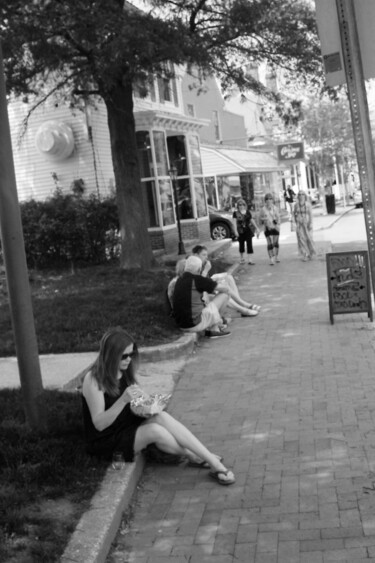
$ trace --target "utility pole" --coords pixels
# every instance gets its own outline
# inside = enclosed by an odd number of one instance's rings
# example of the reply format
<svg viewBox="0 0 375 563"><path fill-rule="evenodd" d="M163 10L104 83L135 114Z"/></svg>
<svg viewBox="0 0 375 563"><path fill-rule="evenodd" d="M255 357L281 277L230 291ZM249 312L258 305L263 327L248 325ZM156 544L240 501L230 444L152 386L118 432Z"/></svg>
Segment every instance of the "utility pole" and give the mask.
<svg viewBox="0 0 375 563"><path fill-rule="evenodd" d="M359 175L363 199L363 206L367 235L372 283L373 292L375 296L375 189L375 162L367 99L359 40L354 4L354 0L336 0L337 12L339 24L343 57L351 110L353 130L359 171Z"/></svg>
<svg viewBox="0 0 375 563"><path fill-rule="evenodd" d="M18 200L11 142L5 85L4 69L1 45L0 43L0 228L12 322L26 419L28 424L34 428L41 428L44 424L43 408L40 400L43 390L31 298L25 252L20 210Z"/></svg>

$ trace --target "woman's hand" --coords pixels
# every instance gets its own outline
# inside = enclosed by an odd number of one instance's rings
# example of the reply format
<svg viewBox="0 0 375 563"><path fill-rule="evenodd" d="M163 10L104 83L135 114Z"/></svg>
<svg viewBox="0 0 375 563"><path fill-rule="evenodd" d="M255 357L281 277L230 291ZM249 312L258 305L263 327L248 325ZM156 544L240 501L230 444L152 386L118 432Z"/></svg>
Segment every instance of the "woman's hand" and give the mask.
<svg viewBox="0 0 375 563"><path fill-rule="evenodd" d="M126 404L139 397L143 396L143 392L141 388L137 385L135 384L126 388L122 395L121 396L122 401L123 400L124 404Z"/></svg>

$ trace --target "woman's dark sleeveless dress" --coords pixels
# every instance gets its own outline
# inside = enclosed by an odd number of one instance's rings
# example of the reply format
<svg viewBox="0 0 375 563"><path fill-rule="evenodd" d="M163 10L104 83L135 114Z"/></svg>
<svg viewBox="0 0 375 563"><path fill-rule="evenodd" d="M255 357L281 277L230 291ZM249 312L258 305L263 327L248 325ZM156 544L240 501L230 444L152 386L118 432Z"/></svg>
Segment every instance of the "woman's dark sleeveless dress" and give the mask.
<svg viewBox="0 0 375 563"><path fill-rule="evenodd" d="M111 459L114 451L119 451L123 452L124 460L130 462L134 460L134 443L136 431L146 418L134 415L130 409L130 403L126 404L121 412L110 426L106 428L102 431L98 431L93 424L87 402L82 394L83 417L84 423L86 450L89 454ZM118 397L112 397L104 393L106 411L117 401ZM126 387L120 383L120 392L122 393Z"/></svg>

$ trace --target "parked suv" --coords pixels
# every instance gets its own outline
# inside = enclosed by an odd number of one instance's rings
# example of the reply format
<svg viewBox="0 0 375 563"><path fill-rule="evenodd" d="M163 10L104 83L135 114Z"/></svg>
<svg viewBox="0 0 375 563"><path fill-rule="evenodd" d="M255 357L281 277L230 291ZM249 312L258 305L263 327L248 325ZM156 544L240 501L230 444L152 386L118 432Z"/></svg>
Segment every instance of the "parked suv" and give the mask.
<svg viewBox="0 0 375 563"><path fill-rule="evenodd" d="M226 238L231 238L234 240L236 239L236 235L233 220L231 214L220 211L211 206L208 206L209 214L211 237L214 240L222 240Z"/></svg>
<svg viewBox="0 0 375 563"><path fill-rule="evenodd" d="M315 188L311 188L307 190L310 198L310 200L313 205L318 203L320 197L319 190Z"/></svg>

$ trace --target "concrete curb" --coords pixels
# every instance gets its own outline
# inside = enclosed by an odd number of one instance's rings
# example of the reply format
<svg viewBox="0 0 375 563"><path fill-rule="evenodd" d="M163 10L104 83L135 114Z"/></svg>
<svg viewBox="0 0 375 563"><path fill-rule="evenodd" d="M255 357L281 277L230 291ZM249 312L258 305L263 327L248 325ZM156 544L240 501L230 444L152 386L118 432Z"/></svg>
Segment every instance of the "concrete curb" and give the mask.
<svg viewBox="0 0 375 563"><path fill-rule="evenodd" d="M333 220L329 225L328 225L315 230L318 232L319 231L326 230L332 228L334 224L338 222L343 216L347 214L353 209L355 209L355 207L348 207L350 208L343 210L345 211L340 212L340 214L336 217Z"/></svg>
<svg viewBox="0 0 375 563"><path fill-rule="evenodd" d="M185 353L191 353L197 340L197 334L191 334L185 333L177 340L171 343L144 348L140 348L140 357L142 362L161 361L168 359L173 359L180 356Z"/></svg>
<svg viewBox="0 0 375 563"><path fill-rule="evenodd" d="M60 560L63 563L104 563L119 527L123 513L129 504L138 482L142 474L145 462L142 455L138 455L134 463L126 463L125 468L120 470L108 469L100 488L91 501L90 509L83 514Z"/></svg>

